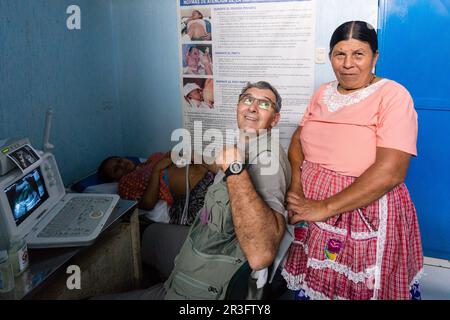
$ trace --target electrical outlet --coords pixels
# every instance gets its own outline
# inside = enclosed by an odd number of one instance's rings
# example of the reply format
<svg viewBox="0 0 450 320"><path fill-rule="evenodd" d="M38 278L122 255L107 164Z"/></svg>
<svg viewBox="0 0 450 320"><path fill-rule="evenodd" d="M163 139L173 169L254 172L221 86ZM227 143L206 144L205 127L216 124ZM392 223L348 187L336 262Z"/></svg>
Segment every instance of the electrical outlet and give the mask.
<svg viewBox="0 0 450 320"><path fill-rule="evenodd" d="M322 64L326 63L327 57L327 52L326 48L322 47L317 47L315 51L315 63L318 64Z"/></svg>

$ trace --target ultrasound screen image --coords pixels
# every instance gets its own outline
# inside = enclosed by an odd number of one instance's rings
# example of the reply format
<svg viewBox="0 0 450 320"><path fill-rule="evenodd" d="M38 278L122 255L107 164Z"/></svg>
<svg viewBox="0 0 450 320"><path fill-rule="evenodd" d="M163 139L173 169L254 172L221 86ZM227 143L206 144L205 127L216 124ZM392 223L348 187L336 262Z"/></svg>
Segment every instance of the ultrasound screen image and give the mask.
<svg viewBox="0 0 450 320"><path fill-rule="evenodd" d="M48 194L40 169L37 168L14 183L6 188L5 190L16 225L18 226L35 210L48 198Z"/></svg>

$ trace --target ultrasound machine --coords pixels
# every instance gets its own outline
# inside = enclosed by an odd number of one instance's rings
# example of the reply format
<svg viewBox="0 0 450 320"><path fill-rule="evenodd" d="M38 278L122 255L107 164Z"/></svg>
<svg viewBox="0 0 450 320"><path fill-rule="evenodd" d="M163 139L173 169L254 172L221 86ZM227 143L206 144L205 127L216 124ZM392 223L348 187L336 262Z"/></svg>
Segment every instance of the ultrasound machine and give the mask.
<svg viewBox="0 0 450 320"><path fill-rule="evenodd" d="M119 199L119 195L107 194L90 194L66 193L54 155L49 152L39 152L36 161L24 169L15 164L6 154L24 147L30 149L29 139L23 138L21 139L9 139L0 141L0 248L7 248L12 237L18 236L25 239L29 248L41 248L79 246L89 245L95 241Z"/></svg>

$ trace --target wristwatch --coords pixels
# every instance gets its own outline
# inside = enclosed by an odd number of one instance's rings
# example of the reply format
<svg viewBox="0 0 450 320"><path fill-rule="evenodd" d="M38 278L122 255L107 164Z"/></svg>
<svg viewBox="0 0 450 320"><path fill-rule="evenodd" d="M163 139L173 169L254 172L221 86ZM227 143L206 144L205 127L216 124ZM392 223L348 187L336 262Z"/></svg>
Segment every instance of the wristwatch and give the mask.
<svg viewBox="0 0 450 320"><path fill-rule="evenodd" d="M225 171L225 175L224 180L229 176L232 175L237 175L241 173L246 167L247 166L243 163L237 160L234 160Z"/></svg>

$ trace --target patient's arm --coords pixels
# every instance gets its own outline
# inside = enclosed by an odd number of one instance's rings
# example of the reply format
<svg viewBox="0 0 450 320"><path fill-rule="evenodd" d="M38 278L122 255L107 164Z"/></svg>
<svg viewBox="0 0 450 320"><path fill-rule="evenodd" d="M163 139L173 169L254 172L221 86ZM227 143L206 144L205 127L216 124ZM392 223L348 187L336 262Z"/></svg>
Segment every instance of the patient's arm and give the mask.
<svg viewBox="0 0 450 320"><path fill-rule="evenodd" d="M148 185L144 193L138 203L138 207L145 210L149 210L153 209L156 204L158 200L159 192L159 182L160 172L169 166L172 162L170 156L166 156L156 163L151 174L150 180Z"/></svg>

